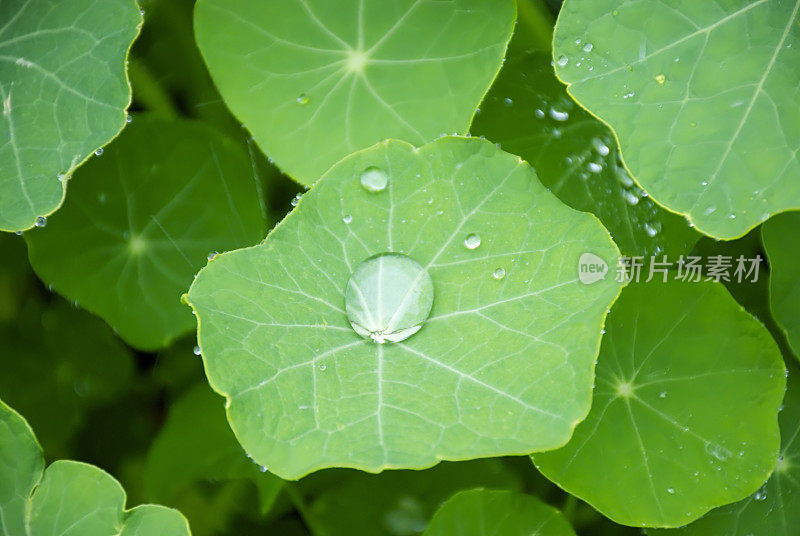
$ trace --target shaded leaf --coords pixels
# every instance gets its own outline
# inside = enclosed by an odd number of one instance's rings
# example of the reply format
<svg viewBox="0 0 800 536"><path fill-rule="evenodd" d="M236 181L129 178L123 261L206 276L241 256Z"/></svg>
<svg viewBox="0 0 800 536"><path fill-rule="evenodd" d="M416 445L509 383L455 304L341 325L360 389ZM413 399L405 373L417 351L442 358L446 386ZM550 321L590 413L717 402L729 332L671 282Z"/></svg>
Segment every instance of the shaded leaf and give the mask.
<svg viewBox="0 0 800 536"><path fill-rule="evenodd" d="M0 324L0 396L27 413L30 421L39 431L40 440L50 457L65 455L75 430L84 422L88 410L113 399L127 388L133 374L133 360L130 352L101 320L83 311L72 308L60 299L47 306L31 303L18 315L16 323Z"/></svg>
<svg viewBox="0 0 800 536"><path fill-rule="evenodd" d="M769 304L774 319L784 332L795 356L800 358L800 280L797 275L800 271L800 246L798 242L800 231L800 212L777 215L762 226L762 237L769 261L770 271Z"/></svg>
<svg viewBox="0 0 800 536"><path fill-rule="evenodd" d="M263 471L247 457L232 432L225 417L223 400L204 383L191 389L172 405L167 420L150 448L144 473L145 484L151 499L160 502L169 503L177 492L189 484L202 480L221 480L250 479L258 487L262 512L268 511L281 487L282 483L277 477Z"/></svg>
<svg viewBox="0 0 800 536"><path fill-rule="evenodd" d="M533 496L502 490L475 489L458 493L442 505L434 516L424 536L575 536L575 533L567 521L558 510L545 504Z"/></svg>
<svg viewBox="0 0 800 536"><path fill-rule="evenodd" d="M177 536L190 534L188 523L179 512L155 505L144 505L125 511L125 493L119 483L111 476L95 466L73 461L56 461L45 470L41 450L29 426L20 415L0 401L0 477L0 523L6 536L29 535L41 536Z"/></svg>
<svg viewBox="0 0 800 536"><path fill-rule="evenodd" d="M387 138L397 138L420 145L446 133L465 133L476 108L497 73L512 30L515 4L509 0L487 3L476 0L457 0L445 3L435 0L349 0L332 3L316 0L244 1L200 0L195 11L196 39L219 90L235 115L246 124L265 153L298 182L308 186L342 157Z"/></svg>
<svg viewBox="0 0 800 536"><path fill-rule="evenodd" d="M31 262L38 276L61 294L102 317L133 347L152 350L163 346L194 327L192 315L179 302L180 295L190 285L193 275L213 252L255 244L264 236L264 220L248 157L235 144L202 124L139 116L105 152L80 169L73 180L70 199L45 227L26 234Z"/></svg>
<svg viewBox="0 0 800 536"><path fill-rule="evenodd" d="M310 506L311 513L319 525L324 527L326 536L409 536L421 533L440 504L457 491L478 486L516 490L521 490L521 484L517 476L498 459L483 459L457 463L445 462L424 471L390 471L375 475L360 472L352 474L344 473L340 474L336 484L329 487L314 499Z"/></svg>
<svg viewBox="0 0 800 536"><path fill-rule="evenodd" d="M118 134L124 125L130 94L125 72L125 60L128 49L138 32L141 18L134 0L5 0L0 7L0 93L3 113L0 130L0 230L13 231L33 227L37 219L53 213L62 203L68 178L72 171L94 151Z"/></svg>
<svg viewBox="0 0 800 536"><path fill-rule="evenodd" d="M553 40L557 75L569 85L569 93L613 128L619 140L624 161L640 185L659 203L688 217L702 233L728 239L743 235L772 214L800 206L800 94L795 90L800 83L800 3L795 1L735 0L722 3L633 0L568 0L561 11Z"/></svg>
<svg viewBox="0 0 800 536"><path fill-rule="evenodd" d="M474 134L485 136L492 141L500 143L504 150L517 154L531 163L542 183L566 204L576 209L594 213L609 231L623 254L628 256L677 255L688 253L700 235L690 227L684 218L666 211L651 200L633 181L619 160L616 141L608 127L575 104L568 96L563 85L555 78L549 54L541 51L518 52L507 61L483 103L471 129Z"/></svg>
<svg viewBox="0 0 800 536"><path fill-rule="evenodd" d="M767 478L775 463L779 442L776 418L785 383L783 360L767 330L735 303L721 284L707 283L655 282L628 285L611 311L601 349L592 410L565 448L533 456L538 468L561 487L584 500L618 523L642 526L680 526L694 520L712 508L742 499L756 490Z"/></svg>
<svg viewBox="0 0 800 536"><path fill-rule="evenodd" d="M530 167L486 141L448 136L418 149L399 141L385 142L346 158L325 175L261 246L219 255L198 276L187 295L199 318L199 340L210 384L228 399L228 417L239 440L253 458L283 478L296 478L322 467L337 466L376 471L387 468L425 468L443 459L462 459L549 449L563 445L588 410L593 366L603 318L621 286L609 276L585 287L577 278L579 256L588 251L612 263L619 253L594 217L567 208L541 186ZM407 257L434 286L432 314L415 334L390 330L422 297L409 292L401 301L399 279L358 280L364 292L377 292L374 314L386 327L363 338L352 329L344 293L354 269L366 259L386 252ZM390 306L399 313L387 321ZM375 170L386 175L378 181Z"/></svg>

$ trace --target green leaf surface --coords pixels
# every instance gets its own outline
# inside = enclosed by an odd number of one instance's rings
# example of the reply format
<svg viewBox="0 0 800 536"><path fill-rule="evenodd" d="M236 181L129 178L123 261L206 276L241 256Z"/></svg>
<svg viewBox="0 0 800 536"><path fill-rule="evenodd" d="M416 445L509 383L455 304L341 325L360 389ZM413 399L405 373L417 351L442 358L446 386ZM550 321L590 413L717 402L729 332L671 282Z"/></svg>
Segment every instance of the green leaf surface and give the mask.
<svg viewBox="0 0 800 536"><path fill-rule="evenodd" d="M145 485L150 499L159 502L169 503L182 488L192 483L206 479L216 481L222 480L249 479L258 487L262 511L267 512L274 501L283 483L278 478L262 470L247 457L230 429L225 415L223 399L214 393L205 382L188 391L171 406L167 420L152 445L148 454L144 474Z"/></svg>
<svg viewBox="0 0 800 536"><path fill-rule="evenodd" d="M237 145L202 124L144 116L136 118L102 155L91 160L76 173L67 203L45 226L26 233L31 263L38 276L61 294L104 319L132 346L147 350L160 348L194 327L195 321L179 299L212 252L252 245L264 237L264 219L248 157Z"/></svg>
<svg viewBox="0 0 800 536"><path fill-rule="evenodd" d="M795 356L800 358L800 280L797 276L800 272L800 243L797 238L800 234L800 213L795 212L778 215L767 222L762 226L762 239L768 256L770 271L769 303L772 314L776 322L786 334L788 342Z"/></svg>
<svg viewBox="0 0 800 536"><path fill-rule="evenodd" d="M565 207L539 183L531 167L486 141L473 138L445 137L418 149L401 141L388 141L350 156L329 171L260 246L217 256L197 277L187 296L199 319L199 341L210 384L228 399L228 418L246 452L279 476L291 479L327 466L353 467L374 472L387 468L425 468L439 461L524 453L562 446L588 411L594 364L603 318L621 287L611 276L586 286L578 281L578 259L588 251L612 264L619 254L604 228L591 216ZM363 338L352 327L344 292L352 273L365 260L386 251L407 256L434 285L432 314L410 338L388 329L422 297L409 291L398 306L398 279L358 279L379 325L387 328ZM386 176L376 181L375 169Z"/></svg>
<svg viewBox="0 0 800 536"><path fill-rule="evenodd" d="M221 94L235 115L247 125L260 147L288 174L307 187L342 157L385 139L396 138L420 145L446 133L466 133L475 110L498 71L512 31L515 10L513 0L486 2L479 0L343 0L335 2L316 0L239 1L199 0L195 12L195 31L199 47Z"/></svg>
<svg viewBox="0 0 800 536"><path fill-rule="evenodd" d="M422 532L439 506L455 492L480 486L518 491L522 488L519 477L499 459L483 459L457 463L445 462L424 471L389 471L376 475L360 472L355 473L348 477L341 473L336 483L314 498L309 509L313 518L325 531L325 536L411 536Z"/></svg>
<svg viewBox="0 0 800 536"><path fill-rule="evenodd" d="M423 536L576 536L571 526L558 510L529 495L502 490L475 489L458 493L443 504L434 516Z"/></svg>
<svg viewBox="0 0 800 536"><path fill-rule="evenodd" d="M788 389L784 401L783 409L779 415L782 445L780 453L772 475L765 485L749 497L739 502L713 510L704 517L681 529L648 531L648 534L663 536L793 536L800 524L800 372L796 365L789 365Z"/></svg>
<svg viewBox="0 0 800 536"><path fill-rule="evenodd" d="M41 450L30 427L20 415L0 401L0 494L0 527L4 536L189 536L190 532L187 522L179 512L155 505L146 505L125 511L125 491L114 478L95 466L73 461L56 461L45 470Z"/></svg>
<svg viewBox="0 0 800 536"><path fill-rule="evenodd" d="M28 419L39 432L39 439L49 457L65 455L75 430L85 422L87 411L111 400L128 388L133 375L133 360L130 352L101 320L83 311L76 309L59 299L45 306L30 302L19 314L15 323L0 323L0 396L28 415Z"/></svg>
<svg viewBox="0 0 800 536"><path fill-rule="evenodd" d="M538 469L562 488L586 501L617 523L636 526L675 527L688 523L715 507L737 501L754 492L766 479L774 466L780 440L776 417L785 386L785 370L778 348L765 328L738 305L721 284L654 281L628 285L610 313L597 367L597 380L592 410L565 448L533 456Z"/></svg>
<svg viewBox="0 0 800 536"><path fill-rule="evenodd" d="M471 129L472 133L500 143L504 150L517 154L531 163L541 181L566 204L576 209L594 213L609 231L623 254L628 256L677 255L688 253L700 235L690 227L684 218L666 211L651 200L633 181L619 160L616 141L608 127L576 105L568 96L563 85L556 79L549 54L541 51L526 51L509 57L481 107Z"/></svg>
<svg viewBox="0 0 800 536"><path fill-rule="evenodd" d="M554 35L554 55L557 75L569 85L570 95L611 126L618 138L625 164L642 187L660 204L684 215L706 234L727 239L741 236L774 213L800 207L800 93L796 89L800 83L800 2L793 0L727 0L723 2L624 0L568 0L561 11Z"/></svg>
<svg viewBox="0 0 800 536"><path fill-rule="evenodd" d="M33 227L37 220L55 211L63 201L68 177L75 168L97 149L119 133L125 123L125 110L130 101L130 91L125 72L125 58L142 20L134 0L4 0L0 6L0 94L3 113L0 128L0 230L15 231Z"/></svg>

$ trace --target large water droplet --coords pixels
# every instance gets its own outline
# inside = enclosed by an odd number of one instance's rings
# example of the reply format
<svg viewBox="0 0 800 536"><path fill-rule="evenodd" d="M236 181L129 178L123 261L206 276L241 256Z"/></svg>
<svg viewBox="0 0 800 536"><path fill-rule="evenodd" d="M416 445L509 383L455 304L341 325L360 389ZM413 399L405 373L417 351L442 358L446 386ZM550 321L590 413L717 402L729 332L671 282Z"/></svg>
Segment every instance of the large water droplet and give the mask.
<svg viewBox="0 0 800 536"><path fill-rule="evenodd" d="M414 260L404 255L396 253L383 253L368 258L356 267L347 284L345 295L346 312L351 325L358 334L377 343L398 342L405 340L421 329L423 323L429 315L433 304L433 282L427 271Z"/></svg>
<svg viewBox="0 0 800 536"><path fill-rule="evenodd" d="M558 58L557 63L558 65L564 67L562 66L566 66L568 62L568 58L564 55L562 55Z"/></svg>
<svg viewBox="0 0 800 536"><path fill-rule="evenodd" d="M362 173L360 179L362 186L367 190L371 192L382 192L386 187L388 183L388 177L382 169L372 166L365 169Z"/></svg>
<svg viewBox="0 0 800 536"><path fill-rule="evenodd" d="M471 233L465 238L464 243L465 247L471 250L475 249L480 246L481 242L480 236L475 233Z"/></svg>
<svg viewBox="0 0 800 536"><path fill-rule="evenodd" d="M506 274L505 268L499 267L493 272L493 275L494 279L500 280L504 278Z"/></svg>

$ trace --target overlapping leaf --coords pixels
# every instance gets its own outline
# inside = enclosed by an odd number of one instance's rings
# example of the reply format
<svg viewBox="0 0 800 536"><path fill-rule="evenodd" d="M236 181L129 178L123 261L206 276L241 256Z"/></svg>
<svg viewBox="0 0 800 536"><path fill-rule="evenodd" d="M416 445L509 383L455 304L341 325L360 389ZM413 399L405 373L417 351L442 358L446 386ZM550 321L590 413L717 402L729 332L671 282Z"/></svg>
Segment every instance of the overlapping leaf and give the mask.
<svg viewBox="0 0 800 536"><path fill-rule="evenodd" d="M591 412L563 449L534 455L535 464L549 479L586 501L613 520L626 525L674 527L689 523L714 507L737 501L754 492L767 479L775 464L779 442L776 418L785 383L783 362L777 347L765 327L740 308L720 284L653 281L629 285L615 304L609 317L597 367L597 383Z"/></svg>
<svg viewBox="0 0 800 536"><path fill-rule="evenodd" d="M0 6L0 97L2 101L2 117L0 121L0 230L12 231L33 227L38 218L45 217L57 209L64 199L68 175L89 155L116 135L124 125L130 92L125 73L125 58L142 20L134 0L4 0Z"/></svg>
<svg viewBox="0 0 800 536"><path fill-rule="evenodd" d="M769 293L770 309L775 320L784 331L795 356L800 358L800 278L800 243L797 238L800 234L800 213L780 214L766 222L762 228L764 247L768 255L770 268Z"/></svg>
<svg viewBox="0 0 800 536"><path fill-rule="evenodd" d="M334 2L315 0L244 1L199 0L195 13L196 39L222 96L236 116L246 123L260 147L287 173L307 187L338 160L351 153L387 138L396 138L420 145L446 133L465 133L476 108L499 69L513 25L514 3L510 0L500 0L489 3L479 0L346 0Z"/></svg>
<svg viewBox="0 0 800 536"><path fill-rule="evenodd" d="M560 14L553 41L556 72L569 86L570 94L615 129L625 163L637 181L656 201L674 211L683 213L704 233L720 238L739 237L774 213L800 206L800 94L795 90L800 84L800 3L795 0L734 0L718 3L683 1L675 2L640 0L567 0Z"/></svg>
<svg viewBox="0 0 800 536"><path fill-rule="evenodd" d="M800 525L800 375L796 365L790 365L788 382L789 386L785 397L783 409L779 416L782 445L772 476L761 488L743 501L713 510L704 517L681 529L659 531L648 531L648 534L663 536L772 536L793 536Z"/></svg>
<svg viewBox="0 0 800 536"><path fill-rule="evenodd" d="M4 536L136 536L190 536L188 523L178 511L155 505L144 505L125 511L125 494L119 483L112 477L97 467L73 461L57 461L45 469L41 450L30 427L20 415L0 401L0 527Z"/></svg>
<svg viewBox="0 0 800 536"><path fill-rule="evenodd" d="M448 136L419 149L395 140L357 153L334 166L260 246L219 255L198 276L187 295L199 318L199 341L210 383L229 399L228 418L242 445L254 459L284 478L295 478L322 467L343 466L375 471L390 467L427 468L442 459L460 459L550 449L564 444L587 411L602 320L621 286L610 276L585 286L578 281L578 260L586 251L598 256L599 263L613 263L619 253L594 217L565 207L539 183L529 166L484 140ZM434 291L433 310L419 332L401 342L377 344L356 334L345 312L345 289L355 268L364 260L387 251L406 255L431 277ZM388 295L397 295L391 281L383 281Z"/></svg>
<svg viewBox="0 0 800 536"><path fill-rule="evenodd" d="M687 253L700 235L690 227L684 218L670 213L656 204L632 180L619 160L616 141L607 126L574 104L553 72L550 55L540 51L520 52L509 58L484 101L471 129L474 134L483 135L492 141L500 143L504 150L517 154L531 163L542 182L566 204L579 210L591 212L602 221L623 253L629 256L678 255Z"/></svg>
<svg viewBox="0 0 800 536"><path fill-rule="evenodd" d="M571 526L558 510L545 504L533 496L508 491L477 489L458 493L443 504L434 516L429 526L424 532L425 536L576 536Z"/></svg>
<svg viewBox="0 0 800 536"><path fill-rule="evenodd" d="M252 245L264 237L264 219L248 156L230 141L201 124L139 116L104 153L81 168L73 180L70 197L60 212L49 219L46 227L26 233L31 263L39 277L62 295L104 318L129 344L142 349L157 349L194 327L194 319L178 299L212 252Z"/></svg>

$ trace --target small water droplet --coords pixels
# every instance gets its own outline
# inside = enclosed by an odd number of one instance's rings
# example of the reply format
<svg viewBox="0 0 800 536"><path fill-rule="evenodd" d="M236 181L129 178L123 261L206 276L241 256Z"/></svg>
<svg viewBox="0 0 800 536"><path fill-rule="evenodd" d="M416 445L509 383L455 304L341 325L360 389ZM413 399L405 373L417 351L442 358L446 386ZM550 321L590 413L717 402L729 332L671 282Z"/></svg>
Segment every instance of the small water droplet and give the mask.
<svg viewBox="0 0 800 536"><path fill-rule="evenodd" d="M197 344L193 349L193 353L196 357L197 356L201 355L201 350L199 346Z"/></svg>
<svg viewBox="0 0 800 536"><path fill-rule="evenodd" d="M587 53L592 51L593 49L593 44L591 43L587 43L583 46L582 50Z"/></svg>
<svg viewBox="0 0 800 536"><path fill-rule="evenodd" d="M101 156L103 154L104 150L102 147L96 150L94 154L97 156Z"/></svg>
<svg viewBox="0 0 800 536"><path fill-rule="evenodd" d="M306 93L302 93L296 98L296 102L301 105L306 105L310 102L310 98Z"/></svg>
<svg viewBox="0 0 800 536"><path fill-rule="evenodd" d="M540 109L535 109L534 114L537 118L543 118L545 115L544 111Z"/></svg>
<svg viewBox="0 0 800 536"><path fill-rule="evenodd" d="M263 473L266 473L268 471L268 467L264 466L259 466L259 471Z"/></svg>
<svg viewBox="0 0 800 536"><path fill-rule="evenodd" d="M566 66L568 62L568 58L564 55L562 55L558 58L557 63L558 65L564 67L562 66Z"/></svg>
<svg viewBox="0 0 800 536"><path fill-rule="evenodd" d="M623 195L626 201L629 205L633 206L638 204L640 200L640 198L632 192L628 191L624 191Z"/></svg>
<svg viewBox="0 0 800 536"><path fill-rule="evenodd" d="M350 214L347 214L343 216L342 220L345 224L349 224L351 223L353 218L352 217Z"/></svg>
<svg viewBox="0 0 800 536"><path fill-rule="evenodd" d="M661 228L661 223L657 221L649 222L645 223L644 227L646 234L650 237L654 237L660 232Z"/></svg>
<svg viewBox="0 0 800 536"><path fill-rule="evenodd" d="M666 492L667 491L670 494L675 494L675 490L672 488L667 488Z"/></svg>
<svg viewBox="0 0 800 536"><path fill-rule="evenodd" d="M501 267L498 267L498 268L494 270L493 275L494 279L498 280L502 280L505 277L506 273L505 269Z"/></svg>
<svg viewBox="0 0 800 536"><path fill-rule="evenodd" d="M513 105L513 100L510 98L505 98L504 101L505 106L507 106L509 107Z"/></svg>
<svg viewBox="0 0 800 536"><path fill-rule="evenodd" d="M635 93L634 91L630 91L624 94L623 95L623 99L627 99L632 97L636 94Z"/></svg>
<svg viewBox="0 0 800 536"><path fill-rule="evenodd" d="M46 217L40 216L36 218L35 223L34 222L35 227L42 228L46 226L47 222L47 221Z"/></svg>
<svg viewBox="0 0 800 536"><path fill-rule="evenodd" d="M596 151L602 156L606 156L610 153L610 149L603 141L598 138L594 138L592 143Z"/></svg>
<svg viewBox="0 0 800 536"><path fill-rule="evenodd" d="M208 254L207 259L208 261L212 261L218 254L218 252L217 251L213 251Z"/></svg>
<svg viewBox="0 0 800 536"><path fill-rule="evenodd" d="M708 206L703 212L703 214L707 216L710 215L716 211L716 207L714 206Z"/></svg>
<svg viewBox="0 0 800 536"><path fill-rule="evenodd" d="M549 114L551 118L557 121L567 121L570 115L566 112L557 110L554 108L549 109Z"/></svg>
<svg viewBox="0 0 800 536"><path fill-rule="evenodd" d="M464 244L468 249L473 250L480 246L481 242L481 239L479 235L475 233L472 233L467 235L464 241Z"/></svg>
<svg viewBox="0 0 800 536"><path fill-rule="evenodd" d="M426 270L410 257L397 253L382 253L366 259L356 267L347 284L345 295L346 314L353 329L361 336L380 344L405 340L420 330L424 321L429 316L433 302L434 292L432 279Z"/></svg>
<svg viewBox="0 0 800 536"><path fill-rule="evenodd" d="M601 172L603 168L602 167L599 163L591 162L587 165L588 170L593 173L599 173Z"/></svg>
<svg viewBox="0 0 800 536"><path fill-rule="evenodd" d="M127 115L126 118L126 123L131 124L133 119L131 115Z"/></svg>
<svg viewBox="0 0 800 536"><path fill-rule="evenodd" d="M367 191L376 193L384 191L388 183L388 177L384 171L377 167L372 166L365 169L362 173L360 179L361 184Z"/></svg>
<svg viewBox="0 0 800 536"><path fill-rule="evenodd" d="M302 193L298 193L291 201L291 205L292 207L296 207L301 199L303 195Z"/></svg>
<svg viewBox="0 0 800 536"><path fill-rule="evenodd" d="M708 443L705 448L706 452L711 455L716 459L720 461L725 461L729 458L731 454L729 450L722 446L718 444L714 443Z"/></svg>
<svg viewBox="0 0 800 536"><path fill-rule="evenodd" d="M767 495L766 484L764 485L758 489L754 495L754 499L758 501L762 501L766 499Z"/></svg>
<svg viewBox="0 0 800 536"><path fill-rule="evenodd" d="M327 367L325 364L320 364L318 367L320 371L325 371Z"/></svg>
<svg viewBox="0 0 800 536"><path fill-rule="evenodd" d="M664 74L657 74L655 77L656 82L660 85L664 85L666 78Z"/></svg>

